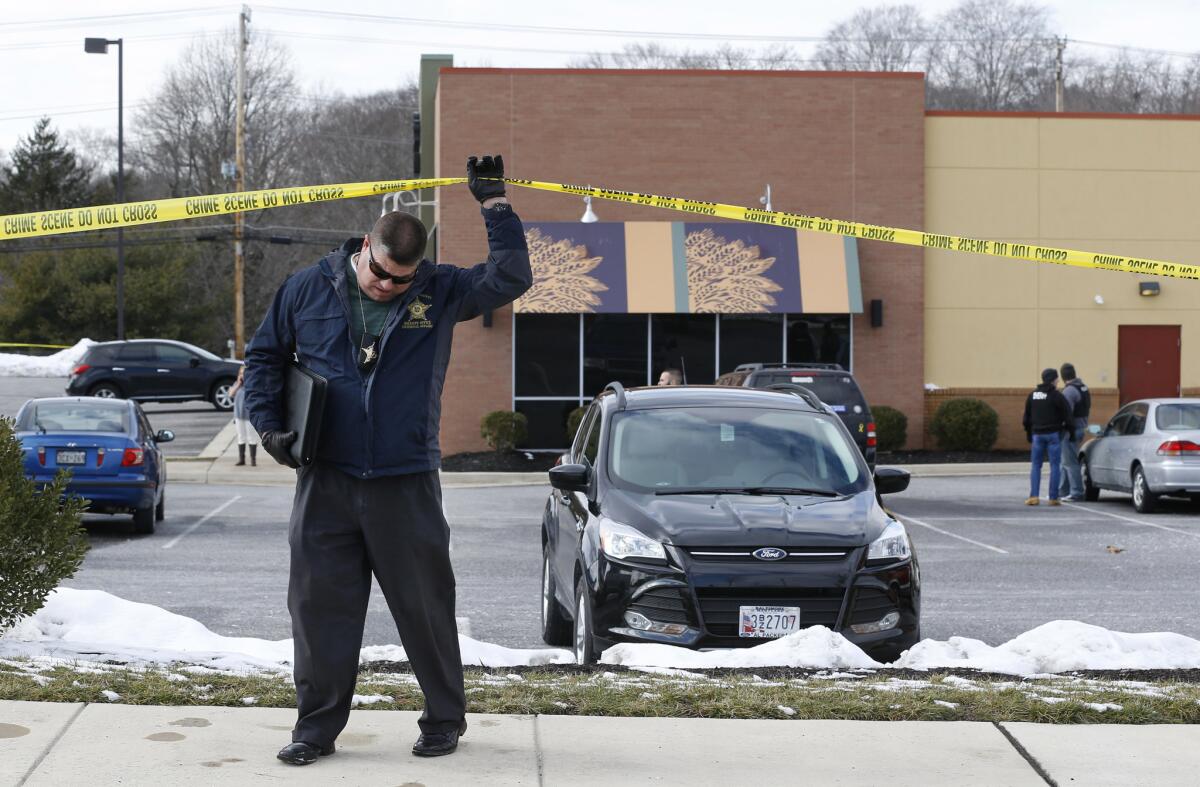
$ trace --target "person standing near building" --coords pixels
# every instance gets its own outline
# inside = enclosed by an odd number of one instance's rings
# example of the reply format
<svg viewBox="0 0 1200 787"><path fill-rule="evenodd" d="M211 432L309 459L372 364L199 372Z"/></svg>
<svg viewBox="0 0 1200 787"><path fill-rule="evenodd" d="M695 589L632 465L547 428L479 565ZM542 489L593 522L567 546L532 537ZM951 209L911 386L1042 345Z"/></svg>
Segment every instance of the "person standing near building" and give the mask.
<svg viewBox="0 0 1200 787"><path fill-rule="evenodd" d="M258 444L258 436L248 420L245 404L245 389L244 385L245 365L239 369L237 379L230 392L234 397L234 418L238 450L238 459L235 466L244 466L246 462L246 450L249 443L250 466L256 466L256 452Z"/></svg>
<svg viewBox="0 0 1200 787"><path fill-rule="evenodd" d="M1062 379L1064 383L1062 393L1071 410L1071 426L1064 439L1062 450L1062 477L1059 491L1061 500L1071 502L1079 502L1085 499L1079 455L1082 439L1088 425L1091 403L1090 389L1077 375L1072 363L1064 363L1060 369Z"/></svg>
<svg viewBox="0 0 1200 787"><path fill-rule="evenodd" d="M312 267L295 274L281 285L247 352L246 399L251 418L272 458L298 470L289 537L291 560L288 602L294 632L298 718L289 743L276 756L289 764L306 765L335 751L335 740L348 722L373 573L383 593L426 702L413 755L436 756L453 752L466 728L463 674L455 616L455 581L449 555L449 529L441 505L439 429L442 393L455 324L511 303L533 284L523 225L506 200L502 157L467 161L468 188L479 202L489 244L488 260L468 269L424 260L427 234L420 220L402 211L382 215L366 236L349 240ZM284 430L284 371L294 352L299 362L328 380L320 437L313 463L300 468L287 451L297 433Z"/></svg>
<svg viewBox="0 0 1200 787"><path fill-rule="evenodd" d="M1031 444L1031 458L1030 495L1024 503L1033 506L1039 504L1041 472L1043 463L1048 461L1050 465L1050 478L1048 488L1049 506L1059 506L1061 450L1061 436L1069 427L1071 419L1069 406L1062 393L1057 390L1058 371L1048 367L1042 373L1042 382L1027 397L1024 413L1023 424L1028 440Z"/></svg>

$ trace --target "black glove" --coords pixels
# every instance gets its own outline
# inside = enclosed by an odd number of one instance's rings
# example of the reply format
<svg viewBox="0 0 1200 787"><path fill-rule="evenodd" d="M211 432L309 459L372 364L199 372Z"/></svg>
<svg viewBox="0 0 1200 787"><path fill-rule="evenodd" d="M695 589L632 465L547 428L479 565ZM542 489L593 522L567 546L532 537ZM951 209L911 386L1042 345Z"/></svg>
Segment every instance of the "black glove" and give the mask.
<svg viewBox="0 0 1200 787"><path fill-rule="evenodd" d="M504 171L502 155L485 156L480 160L473 156L468 159L467 164L468 186L473 196L481 203L489 199L505 196ZM495 178L487 181L486 178Z"/></svg>
<svg viewBox="0 0 1200 787"><path fill-rule="evenodd" d="M277 431L268 431L261 435L261 440L264 448L277 462L290 468L297 469L301 466L291 455L289 449L297 438L296 432L292 431L281 432Z"/></svg>

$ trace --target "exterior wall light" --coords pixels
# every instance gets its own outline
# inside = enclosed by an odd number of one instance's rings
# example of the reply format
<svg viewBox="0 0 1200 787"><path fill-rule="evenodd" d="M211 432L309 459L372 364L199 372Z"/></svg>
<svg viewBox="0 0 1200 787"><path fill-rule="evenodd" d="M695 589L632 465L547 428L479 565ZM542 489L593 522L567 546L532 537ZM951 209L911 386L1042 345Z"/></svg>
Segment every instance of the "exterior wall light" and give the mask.
<svg viewBox="0 0 1200 787"><path fill-rule="evenodd" d="M594 212L592 208L592 197L588 195L584 197L585 207L585 211L579 220L584 223L594 223L600 220Z"/></svg>
<svg viewBox="0 0 1200 787"><path fill-rule="evenodd" d="M1145 297L1151 297L1159 295L1160 291L1160 284L1157 282L1139 282L1139 295Z"/></svg>

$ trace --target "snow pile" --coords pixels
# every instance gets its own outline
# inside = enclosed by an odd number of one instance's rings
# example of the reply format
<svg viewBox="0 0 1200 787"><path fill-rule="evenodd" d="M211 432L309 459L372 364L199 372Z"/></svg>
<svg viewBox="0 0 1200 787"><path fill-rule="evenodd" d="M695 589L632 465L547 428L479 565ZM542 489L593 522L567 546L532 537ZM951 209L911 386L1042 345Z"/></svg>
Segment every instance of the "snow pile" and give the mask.
<svg viewBox="0 0 1200 787"><path fill-rule="evenodd" d="M823 626L814 626L772 641L746 649L698 652L675 646L655 644L618 644L605 651L600 658L601 663L634 666L670 667L686 669L723 668L747 668L773 666L816 668L877 668L883 666L870 658L859 648L844 637Z"/></svg>
<svg viewBox="0 0 1200 787"><path fill-rule="evenodd" d="M225 637L212 632L196 620L151 605L128 601L101 591L61 587L52 592L43 609L19 622L14 628L0 636L0 657L58 658L73 661L110 661L161 664L184 662L219 670L240 672L257 670L290 671L294 645L291 639L276 641L245 637ZM572 662L571 652L559 649L512 649L459 636L463 664L491 667L505 667ZM403 649L397 645L364 647L360 657L362 661L407 661Z"/></svg>
<svg viewBox="0 0 1200 787"><path fill-rule="evenodd" d="M0 353L0 376L35 377L67 377L78 364L88 348L97 342L84 338L71 347L48 356L33 356L11 353Z"/></svg>
<svg viewBox="0 0 1200 787"><path fill-rule="evenodd" d="M819 625L751 648L701 652L662 644L620 644L605 650L600 659L603 664L624 665L645 672L695 677L688 669L786 667L831 670L814 678L858 678L862 676L836 670L898 668L924 669L964 668L1026 676L1044 676L1077 670L1156 669L1200 668L1200 641L1174 633L1122 633L1075 621L1052 621L995 647L975 639L953 637L946 641L923 640L890 665L877 663L843 636ZM127 601L104 592L60 587L52 593L43 609L0 636L0 658L60 659L70 662L157 664L186 663L191 671L258 671L291 672L293 641L220 636L197 621L151 605ZM573 663L572 653L562 649L512 649L459 635L463 665L505 667ZM362 648L360 661L407 661L403 648L389 645ZM971 684L963 678L947 678L948 684ZM522 680L513 673L503 680Z"/></svg>
<svg viewBox="0 0 1200 787"><path fill-rule="evenodd" d="M923 669L945 667L961 667L1020 675L1063 672L1077 670L1200 668L1200 641L1175 633L1121 633L1076 621L1060 621L1047 622L995 648L971 638L953 637L946 641L923 640L905 653L892 666Z"/></svg>

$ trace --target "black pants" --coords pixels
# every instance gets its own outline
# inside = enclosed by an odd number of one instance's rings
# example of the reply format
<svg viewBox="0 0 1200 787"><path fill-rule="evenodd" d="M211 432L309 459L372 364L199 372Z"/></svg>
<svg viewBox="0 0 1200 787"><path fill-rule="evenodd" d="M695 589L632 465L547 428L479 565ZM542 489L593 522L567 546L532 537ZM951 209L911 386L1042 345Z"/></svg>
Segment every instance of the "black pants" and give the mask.
<svg viewBox="0 0 1200 787"><path fill-rule="evenodd" d="M455 582L449 556L449 529L442 511L440 484L436 472L361 479L317 462L299 471L289 536L291 563L288 602L295 644L294 678L298 697L299 716L292 739L324 746L333 742L347 722L355 686L372 573L382 589L409 660L427 701L419 723L423 732L444 732L457 728L466 713L463 675L455 618Z"/></svg>

